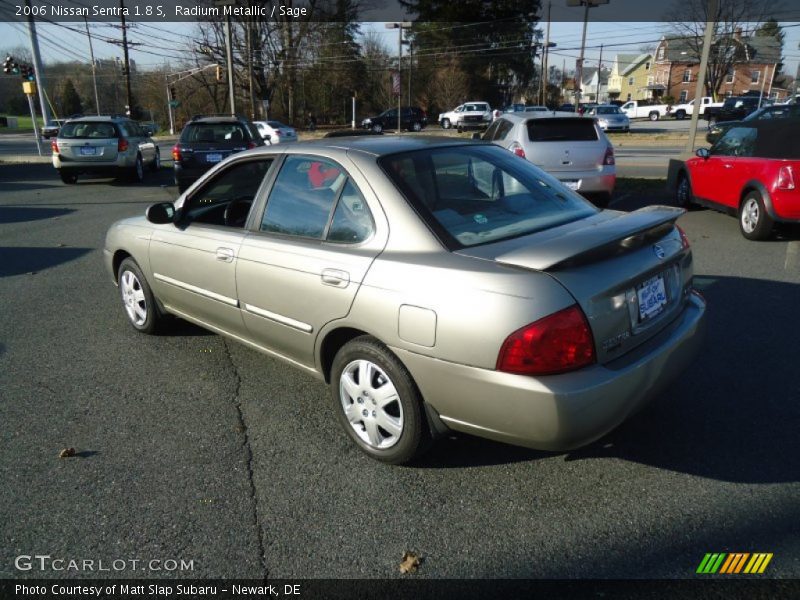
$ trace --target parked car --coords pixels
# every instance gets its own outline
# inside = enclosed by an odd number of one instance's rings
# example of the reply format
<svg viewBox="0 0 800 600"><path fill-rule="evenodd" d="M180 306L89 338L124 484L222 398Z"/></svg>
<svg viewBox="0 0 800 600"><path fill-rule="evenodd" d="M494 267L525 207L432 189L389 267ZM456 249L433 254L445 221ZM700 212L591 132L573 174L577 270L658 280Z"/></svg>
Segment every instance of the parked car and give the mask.
<svg viewBox="0 0 800 600"><path fill-rule="evenodd" d="M257 127L261 137L273 144L277 144L283 142L296 142L298 139L296 130L294 128L277 121L254 121L253 124Z"/></svg>
<svg viewBox="0 0 800 600"><path fill-rule="evenodd" d="M570 103L564 103L558 108L558 112L575 112L575 105Z"/></svg>
<svg viewBox="0 0 800 600"><path fill-rule="evenodd" d="M710 126L706 139L710 144L716 143L726 131L743 123L748 123L752 121L758 121L770 119L778 119L794 117L800 117L800 105L792 105L777 105L767 106L756 110L740 121L735 121L717 122Z"/></svg>
<svg viewBox="0 0 800 600"><path fill-rule="evenodd" d="M526 105L524 109L524 112L546 112L549 110L546 106L536 105Z"/></svg>
<svg viewBox="0 0 800 600"><path fill-rule="evenodd" d="M438 122L443 129L448 129L455 126L460 131L469 128L479 128L486 127L492 122L492 111L489 104L485 102L478 101L476 102L468 102L460 105L451 111L439 114Z"/></svg>
<svg viewBox="0 0 800 600"><path fill-rule="evenodd" d="M396 130L398 125L398 108L393 108L387 110L375 117L370 117L363 120L361 124L363 128L372 130L379 133L385 129L392 130ZM401 107L400 122L401 129L412 131L420 131L427 126L427 116L424 110L418 107Z"/></svg>
<svg viewBox="0 0 800 600"><path fill-rule="evenodd" d="M566 186L582 194L603 208L608 205L616 182L616 171L613 145L593 118L579 116L575 113L554 112L505 114L493 123L480 139L494 143L529 161L557 178Z"/></svg>
<svg viewBox="0 0 800 600"><path fill-rule="evenodd" d="M231 155L246 149L264 145L264 140L253 123L241 117L225 116L195 116L183 129L179 139L172 149L174 180L180 192L184 191L205 172L215 165Z"/></svg>
<svg viewBox="0 0 800 600"><path fill-rule="evenodd" d="M128 178L139 183L144 180L146 166L155 171L161 168L160 153L157 145L143 129L136 122L124 117L112 116L90 116L66 121L60 128L56 139L51 140L52 162L64 183L73 184L77 182L78 175L88 173Z"/></svg>
<svg viewBox="0 0 800 600"><path fill-rule="evenodd" d="M365 136L259 148L227 158L175 202L152 204L144 215L113 223L105 237L104 262L120 293L124 313L136 331L154 333L166 314L176 315L283 361L330 385L331 407L349 439L370 457L389 463L404 463L422 454L430 439L453 430L536 448L564 451L593 441L623 422L692 363L701 343L706 303L693 290L692 256L687 239L675 224L681 209L653 206L630 213L599 210L540 169L494 145L467 140ZM298 436L309 435L302 420L297 422Z"/></svg>
<svg viewBox="0 0 800 600"><path fill-rule="evenodd" d="M695 101L694 99L691 101L674 105L670 109L669 114L679 120L681 120L693 114ZM699 115L704 117L705 111L709 108L717 108L722 106L724 102L715 102L712 97L702 97L699 106Z"/></svg>
<svg viewBox="0 0 800 600"><path fill-rule="evenodd" d="M63 119L55 119L42 126L41 134L42 138L49 139L53 137L57 137L59 131L61 126L67 121Z"/></svg>
<svg viewBox="0 0 800 600"><path fill-rule="evenodd" d="M666 117L669 113L669 105L663 104L652 104L641 101L632 100L627 102L620 107L620 110L631 119L638 118L647 118L652 121L656 121L660 118Z"/></svg>
<svg viewBox="0 0 800 600"><path fill-rule="evenodd" d="M507 106L503 109L502 113L525 112L525 104L521 103L514 103Z"/></svg>
<svg viewBox="0 0 800 600"><path fill-rule="evenodd" d="M731 127L710 149L699 148L696 155L680 166L672 180L675 186L677 203L684 208L697 203L738 216L741 233L749 240L763 240L770 237L776 222L800 222L800 190L796 185L795 176L800 174L800 118L786 118L777 120L756 120Z"/></svg>
<svg viewBox="0 0 800 600"><path fill-rule="evenodd" d="M604 131L619 131L628 132L630 129L630 120L617 106L611 105L598 105L588 110L585 114L588 116L595 117L600 127Z"/></svg>
<svg viewBox="0 0 800 600"><path fill-rule="evenodd" d="M726 98L721 107L711 107L706 109L703 116L708 122L710 128L717 122L734 121L741 120L761 106L769 103L758 96L748 95Z"/></svg>

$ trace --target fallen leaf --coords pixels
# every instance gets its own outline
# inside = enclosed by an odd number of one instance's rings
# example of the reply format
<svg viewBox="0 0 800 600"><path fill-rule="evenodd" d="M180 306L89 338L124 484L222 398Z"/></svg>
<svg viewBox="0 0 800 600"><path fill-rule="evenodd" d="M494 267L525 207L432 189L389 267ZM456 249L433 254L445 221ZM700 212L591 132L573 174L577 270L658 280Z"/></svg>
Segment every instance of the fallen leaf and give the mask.
<svg viewBox="0 0 800 600"><path fill-rule="evenodd" d="M417 568L422 563L420 557L416 554L407 550L403 555L402 561L399 567L401 573L405 574L408 573L412 573L416 572Z"/></svg>
<svg viewBox="0 0 800 600"><path fill-rule="evenodd" d="M71 448L66 448L62 450L59 454L59 458L64 458L73 457L77 454L75 448L69 447Z"/></svg>

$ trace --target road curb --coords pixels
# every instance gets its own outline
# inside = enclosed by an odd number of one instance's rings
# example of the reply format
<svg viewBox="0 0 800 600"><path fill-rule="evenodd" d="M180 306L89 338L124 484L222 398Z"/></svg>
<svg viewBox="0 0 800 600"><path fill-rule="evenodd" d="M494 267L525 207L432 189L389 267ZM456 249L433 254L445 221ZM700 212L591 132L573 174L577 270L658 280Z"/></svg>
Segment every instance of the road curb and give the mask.
<svg viewBox="0 0 800 600"><path fill-rule="evenodd" d="M51 156L38 156L16 155L10 155L6 156L0 156L0 165L13 164L51 164L52 160Z"/></svg>

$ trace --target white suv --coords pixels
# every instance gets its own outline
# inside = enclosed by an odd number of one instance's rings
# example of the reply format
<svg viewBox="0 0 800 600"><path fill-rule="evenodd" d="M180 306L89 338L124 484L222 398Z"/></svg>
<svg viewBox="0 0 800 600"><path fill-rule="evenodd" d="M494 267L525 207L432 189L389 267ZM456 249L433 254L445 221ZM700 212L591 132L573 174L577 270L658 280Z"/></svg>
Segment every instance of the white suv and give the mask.
<svg viewBox="0 0 800 600"><path fill-rule="evenodd" d="M529 113L507 113L496 119L479 139L492 142L531 162L557 178L568 187L582 194L600 207L608 206L616 181L616 168L612 144L594 119L567 112L533 112Z"/></svg>
<svg viewBox="0 0 800 600"><path fill-rule="evenodd" d="M479 128L486 127L492 122L492 112L490 106L487 102L478 101L476 102L468 102L458 106L454 110L440 114L438 120L442 128L447 129L455 126L460 132L468 128Z"/></svg>

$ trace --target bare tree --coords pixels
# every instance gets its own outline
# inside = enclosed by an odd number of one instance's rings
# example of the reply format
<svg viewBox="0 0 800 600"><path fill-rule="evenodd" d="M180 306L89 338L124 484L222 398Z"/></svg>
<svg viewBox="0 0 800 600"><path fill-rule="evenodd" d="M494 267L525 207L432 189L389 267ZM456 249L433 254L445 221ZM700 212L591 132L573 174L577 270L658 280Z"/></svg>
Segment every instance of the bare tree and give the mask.
<svg viewBox="0 0 800 600"><path fill-rule="evenodd" d="M749 59L748 49L742 39L743 35L752 34L766 16L766 3L758 0L723 0L717 2L716 12L713 16L714 24L713 44L710 50L705 85L707 94L716 97L725 78L735 64ZM671 36L681 38L687 47L688 56L699 62L701 57L705 27L708 20L708 0L678 0L669 16L679 15L682 20L670 22ZM770 9L775 10L776 6L772 4Z"/></svg>

